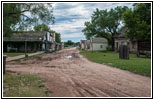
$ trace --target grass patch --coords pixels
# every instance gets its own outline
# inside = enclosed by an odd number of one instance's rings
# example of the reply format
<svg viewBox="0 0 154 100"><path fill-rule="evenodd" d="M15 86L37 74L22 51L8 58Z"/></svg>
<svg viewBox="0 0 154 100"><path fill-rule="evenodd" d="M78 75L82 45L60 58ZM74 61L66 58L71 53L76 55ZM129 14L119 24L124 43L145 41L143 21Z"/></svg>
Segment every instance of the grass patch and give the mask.
<svg viewBox="0 0 154 100"><path fill-rule="evenodd" d="M13 57L21 55L25 55L25 53L3 53L3 55L7 55L9 57ZM26 53L29 54L31 53Z"/></svg>
<svg viewBox="0 0 154 100"><path fill-rule="evenodd" d="M33 55L35 56L30 56L26 58L23 58L23 60L31 60L36 58L40 56L41 55Z"/></svg>
<svg viewBox="0 0 154 100"><path fill-rule="evenodd" d="M45 97L49 95L47 94L51 92L50 91L46 89L43 83L47 80L46 79L42 79L37 77L33 75L28 75L24 74L26 75L16 74L11 74L5 73L7 74L3 75L3 96L6 97Z"/></svg>
<svg viewBox="0 0 154 100"><path fill-rule="evenodd" d="M47 54L48 53L43 53L41 54L32 56L26 57L28 58L23 58L23 60L30 60L43 56Z"/></svg>
<svg viewBox="0 0 154 100"><path fill-rule="evenodd" d="M108 51L104 52L98 51L94 51L92 54L92 51L80 51L80 54L84 55L88 60L98 63L104 63L114 67L120 68L121 69L130 71L141 75L148 76L150 77L151 75L151 59L147 58L142 58L144 57L140 58L136 57L136 55L134 54L130 54L130 58L129 60L119 59L119 53L111 52Z"/></svg>
<svg viewBox="0 0 154 100"><path fill-rule="evenodd" d="M46 55L48 53L44 53L36 55L32 56L27 56L29 57L25 58L15 60L13 61L18 62L22 61L35 59L42 56Z"/></svg>
<svg viewBox="0 0 154 100"><path fill-rule="evenodd" d="M73 48L75 47L66 47L63 49L68 49Z"/></svg>

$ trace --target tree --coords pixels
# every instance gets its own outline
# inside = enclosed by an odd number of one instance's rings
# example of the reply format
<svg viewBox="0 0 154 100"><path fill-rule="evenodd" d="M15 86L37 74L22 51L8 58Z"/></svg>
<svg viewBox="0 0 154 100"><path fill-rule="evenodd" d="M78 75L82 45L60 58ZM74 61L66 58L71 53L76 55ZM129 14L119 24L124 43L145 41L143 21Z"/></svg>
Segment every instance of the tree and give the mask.
<svg viewBox="0 0 154 100"><path fill-rule="evenodd" d="M66 41L68 42L64 42L64 45L67 46L73 46L74 44L75 43L70 40Z"/></svg>
<svg viewBox="0 0 154 100"><path fill-rule="evenodd" d="M61 43L61 37L60 33L54 33L56 34L55 39L57 43Z"/></svg>
<svg viewBox="0 0 154 100"><path fill-rule="evenodd" d="M22 10L17 7L19 5L14 3L12 4L5 3L4 5L3 3L3 35L5 36L9 36L12 31L11 29L11 25L15 25L16 23L20 21L20 15L19 14L13 15L12 16L8 13L11 12L9 13L14 12L19 12Z"/></svg>
<svg viewBox="0 0 154 100"><path fill-rule="evenodd" d="M80 42L77 42L73 44L76 46L80 46Z"/></svg>
<svg viewBox="0 0 154 100"><path fill-rule="evenodd" d="M12 31L16 31L21 30L19 31L27 30L27 28L38 24L39 23L49 24L50 23L54 23L53 11L52 6L51 4L39 3L3 3L3 35L5 36L9 36Z"/></svg>
<svg viewBox="0 0 154 100"><path fill-rule="evenodd" d="M133 10L129 9L123 14L123 18L125 23L125 26L128 27L128 31L127 34L128 38L133 39L131 40L146 41L150 41L151 39L151 4L149 3L142 3L138 4L134 4L134 8Z"/></svg>
<svg viewBox="0 0 154 100"><path fill-rule="evenodd" d="M96 9L92 15L91 20L90 22L85 22L85 27L82 31L86 37L88 39L92 37L103 37L107 39L112 46L112 50L114 50L114 35L118 33L119 29L120 26L122 22L121 17L124 11L125 11L129 8L125 6L123 7L119 6L113 9L108 10L110 11L106 10L102 10Z"/></svg>
<svg viewBox="0 0 154 100"><path fill-rule="evenodd" d="M39 32L49 31L50 29L47 25L43 24L35 26L34 27L34 31Z"/></svg>

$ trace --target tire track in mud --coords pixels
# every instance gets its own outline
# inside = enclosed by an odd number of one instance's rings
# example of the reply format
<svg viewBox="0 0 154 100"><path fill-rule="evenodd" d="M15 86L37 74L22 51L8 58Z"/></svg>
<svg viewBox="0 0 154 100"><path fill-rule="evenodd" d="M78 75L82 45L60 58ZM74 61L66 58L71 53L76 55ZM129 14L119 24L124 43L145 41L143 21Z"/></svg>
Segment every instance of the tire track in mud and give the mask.
<svg viewBox="0 0 154 100"><path fill-rule="evenodd" d="M73 88L74 88L75 91L76 89L76 95L77 93L81 95L79 96L95 96L93 97L102 96L117 96L115 94L117 93L114 93L111 95L107 95L107 94L108 93L109 94L105 89L103 92L101 89L95 88L88 86L89 85L84 82L80 80L81 81L77 80L68 78L70 82L71 83ZM79 67L83 67L79 64L79 66L78 63L75 61L73 61L76 59L74 59L70 62L74 62L72 63L69 63L69 65L70 67L70 64L74 64L78 65ZM126 94L127 93L120 92L118 89L119 93L118 94L121 96L131 96ZM76 56L74 52L72 55L72 56ZM114 88L110 86L109 86L107 87ZM74 58L76 58L80 57L78 56L76 57ZM80 73L78 72L77 72L78 74ZM106 92L107 92L107 93L104 93ZM109 93L111 94L111 92Z"/></svg>
<svg viewBox="0 0 154 100"><path fill-rule="evenodd" d="M109 92L107 89L105 89L103 90L92 86L91 87L89 83L88 85L84 79L79 79L81 80L77 79L73 78L74 79L70 79L68 80L72 82L69 82L73 85L72 86L74 89L75 90L82 96L94 96L95 97L104 96L108 97L109 96L117 96L118 95L119 96L131 96L126 94L127 93L120 92L120 90L116 90L119 92L117 93L113 90L116 89L112 86L106 83L109 83L104 80L104 82L103 82L106 86L107 87L112 89L110 90ZM113 91L113 92L112 94L111 90ZM118 94L116 95L114 94ZM111 95L108 95L109 94Z"/></svg>

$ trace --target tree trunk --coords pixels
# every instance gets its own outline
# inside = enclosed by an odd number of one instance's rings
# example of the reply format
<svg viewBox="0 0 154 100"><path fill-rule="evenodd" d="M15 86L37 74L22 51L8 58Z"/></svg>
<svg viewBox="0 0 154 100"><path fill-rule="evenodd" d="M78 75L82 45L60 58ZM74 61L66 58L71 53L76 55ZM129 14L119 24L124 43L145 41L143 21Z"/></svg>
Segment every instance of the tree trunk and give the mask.
<svg viewBox="0 0 154 100"><path fill-rule="evenodd" d="M114 38L114 34L112 34L112 43L111 41L112 47L112 51L114 51L114 42L115 42Z"/></svg>

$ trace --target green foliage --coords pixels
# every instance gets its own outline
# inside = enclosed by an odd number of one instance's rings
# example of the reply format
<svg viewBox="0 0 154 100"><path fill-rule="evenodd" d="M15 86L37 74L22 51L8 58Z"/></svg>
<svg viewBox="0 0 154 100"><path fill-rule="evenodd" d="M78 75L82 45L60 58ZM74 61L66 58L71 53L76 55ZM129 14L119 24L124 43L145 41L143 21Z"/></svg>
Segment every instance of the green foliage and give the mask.
<svg viewBox="0 0 154 100"><path fill-rule="evenodd" d="M110 66L116 67L121 69L131 71L131 72L147 76L149 76L150 78L151 74L151 59L147 58L139 58L135 56L137 55L133 54L130 54L130 58L129 60L119 59L119 54L114 52L102 52L94 51L93 53L90 51L80 51L80 53L86 57L91 61L98 63L104 63Z"/></svg>
<svg viewBox="0 0 154 100"><path fill-rule="evenodd" d="M57 43L61 43L61 37L60 33L54 33L56 34L55 39Z"/></svg>
<svg viewBox="0 0 154 100"><path fill-rule="evenodd" d="M67 46L73 46L74 44L75 43L70 40L66 41L68 42L64 42L64 45Z"/></svg>
<svg viewBox="0 0 154 100"><path fill-rule="evenodd" d="M34 26L34 31L39 32L44 32L45 31L46 32L50 30L50 29L46 24L42 24L40 25Z"/></svg>
<svg viewBox="0 0 154 100"><path fill-rule="evenodd" d="M78 42L74 43L75 46L79 46L80 44L80 42Z"/></svg>
<svg viewBox="0 0 154 100"><path fill-rule="evenodd" d="M51 4L39 3L4 3L3 6L3 32L4 36L10 36L13 30L14 31L22 31L26 30L27 32L29 26L30 28L33 25L37 25L39 23L46 24L53 23L54 21L52 6Z"/></svg>
<svg viewBox="0 0 154 100"><path fill-rule="evenodd" d="M92 15L91 20L90 22L85 22L85 27L82 31L86 37L88 39L92 37L103 37L107 39L114 49L114 40L113 36L118 33L119 27L120 26L122 19L121 21L121 17L124 11L125 11L129 8L125 6L123 7L119 6L115 8L108 11L109 10L102 10L96 9L96 11L94 11Z"/></svg>
<svg viewBox="0 0 154 100"><path fill-rule="evenodd" d="M64 42L64 46L69 48L73 47L81 45L80 44L80 42L74 42L70 40L66 41L68 42Z"/></svg>
<svg viewBox="0 0 154 100"><path fill-rule="evenodd" d="M129 9L123 14L123 17L126 27L128 27L129 31L127 32L127 36L133 40L140 40L144 41L145 40L149 40L147 41L151 40L151 4L149 3L141 3L139 4L134 4L134 8L133 10Z"/></svg>
<svg viewBox="0 0 154 100"><path fill-rule="evenodd" d="M12 31L10 27L12 26L10 25L15 25L16 23L20 21L20 15L19 14L15 14L13 15L12 13L12 16L7 12L11 12L10 13L20 12L22 10L17 7L18 6L20 5L14 3L12 4L8 3L4 3L3 6L3 35L6 36L10 36L10 34Z"/></svg>
<svg viewBox="0 0 154 100"><path fill-rule="evenodd" d="M2 93L4 93L4 97L46 97L47 95L46 91L48 91L47 88L46 89L43 83L47 80L46 79L42 79L32 75L22 75L18 74L18 75L5 74L3 77L3 83L4 81L3 88L4 92ZM49 90L48 94L50 92Z"/></svg>

